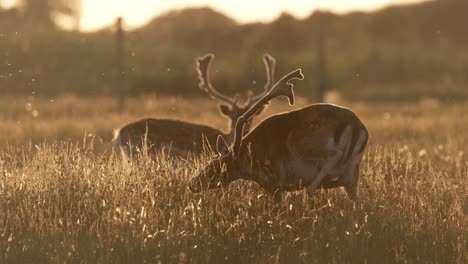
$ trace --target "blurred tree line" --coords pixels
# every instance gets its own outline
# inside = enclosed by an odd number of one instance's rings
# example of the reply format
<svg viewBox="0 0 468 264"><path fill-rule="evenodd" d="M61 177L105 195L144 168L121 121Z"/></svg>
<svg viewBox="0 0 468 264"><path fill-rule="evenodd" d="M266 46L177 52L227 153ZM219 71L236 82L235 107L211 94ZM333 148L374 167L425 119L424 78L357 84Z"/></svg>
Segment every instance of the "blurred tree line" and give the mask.
<svg viewBox="0 0 468 264"><path fill-rule="evenodd" d="M125 40L126 67L125 78L129 96L145 93L202 95L196 84L195 57L210 52L216 55L211 74L214 86L228 93L242 92L248 89L261 90L265 79L261 57L266 51L277 58L277 78L297 67L303 68L306 79L297 86L297 94L313 98L317 93L317 82L320 72L318 68L317 47L320 30L324 30L328 88L339 91L348 98L365 100L414 99L424 95L447 99L468 99L468 35L465 31L468 27L468 0L439 0L404 6L396 6L369 13L357 12L340 15L324 12L316 12L304 19L298 19L285 13L270 23L254 23L241 25L232 19L208 8L186 9L168 12L155 18L143 27L127 32ZM2 45L0 51L0 93L5 94L52 96L71 93L81 95L111 95L120 81L117 77L115 29L111 26L98 32L86 33L78 31L81 13L79 0L22 0L20 7L0 10L0 37ZM57 25L65 16L70 22L67 31Z"/></svg>

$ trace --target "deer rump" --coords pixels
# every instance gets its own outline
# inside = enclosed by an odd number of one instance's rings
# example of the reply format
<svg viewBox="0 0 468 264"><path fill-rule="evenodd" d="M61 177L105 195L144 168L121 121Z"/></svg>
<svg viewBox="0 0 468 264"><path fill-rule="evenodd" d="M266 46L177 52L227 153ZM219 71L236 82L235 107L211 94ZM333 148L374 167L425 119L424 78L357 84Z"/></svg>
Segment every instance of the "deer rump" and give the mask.
<svg viewBox="0 0 468 264"><path fill-rule="evenodd" d="M345 187L357 181L358 166L367 142L368 133L365 127L355 114L350 109L329 104L315 104L298 110L273 116L263 121L243 139L242 153L248 153L253 162L257 166L254 178L260 179L270 191L280 190L289 191L300 189L307 186L313 182L317 175L326 166L330 167L326 171L326 175L318 187L326 188Z"/></svg>

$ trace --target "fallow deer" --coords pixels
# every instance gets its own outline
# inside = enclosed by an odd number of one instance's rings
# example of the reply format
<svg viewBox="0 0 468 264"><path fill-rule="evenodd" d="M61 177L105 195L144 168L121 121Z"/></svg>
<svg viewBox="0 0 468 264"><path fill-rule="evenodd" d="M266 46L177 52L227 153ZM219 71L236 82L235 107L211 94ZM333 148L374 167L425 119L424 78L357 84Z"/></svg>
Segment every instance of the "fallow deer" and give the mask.
<svg viewBox="0 0 468 264"><path fill-rule="evenodd" d="M225 95L214 88L211 83L209 75L209 68L215 55L209 54L197 59L197 67L198 77L200 81L199 88L206 92L210 97L217 99L222 102L218 106L220 112L223 116L228 118L230 122L227 134L220 130L209 126L170 119L162 119L148 118L132 123L128 124L116 131L114 136L115 144L115 148L118 155L125 157L137 155L138 151L145 149L151 154L158 150L166 149L171 156L185 156L190 152L194 154L200 154L206 145L210 148L215 146L218 135L222 135L228 142L232 141L234 133L232 129L235 125L236 120L265 94L272 86L274 82L274 74L276 61L273 57L267 54L264 55L264 62L266 70L266 82L263 92L255 97L250 90L247 102L243 105L238 104L239 98L237 95L233 98ZM244 129L247 131L250 129L252 119L248 121ZM264 107L260 107L260 110L254 114L254 116L260 114Z"/></svg>
<svg viewBox="0 0 468 264"><path fill-rule="evenodd" d="M240 179L255 181L267 192L272 194L275 200L282 197L281 192L298 190L306 188L309 194L313 194L318 187L327 188L344 187L348 195L354 202L355 209L358 205L358 196L357 192L359 176L359 167L368 139L368 131L356 114L346 108L329 104L313 104L298 110L274 115L264 120L249 133L243 137L242 129L245 123L252 118L253 114L277 96L288 96L291 106L294 102L293 85L288 82L293 79L304 79L299 69L283 77L270 91L238 119L235 130L234 141L229 148L222 140L218 141L218 149L219 155L210 161L208 165L195 177L189 182L189 188L194 192L198 192L218 186L226 186L233 181Z"/></svg>

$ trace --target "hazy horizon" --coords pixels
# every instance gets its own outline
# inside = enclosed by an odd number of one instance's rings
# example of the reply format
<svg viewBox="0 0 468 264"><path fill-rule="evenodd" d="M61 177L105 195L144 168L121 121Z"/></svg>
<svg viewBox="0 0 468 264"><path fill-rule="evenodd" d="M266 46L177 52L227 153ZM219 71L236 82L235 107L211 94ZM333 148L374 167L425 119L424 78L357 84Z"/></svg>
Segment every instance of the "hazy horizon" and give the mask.
<svg viewBox="0 0 468 264"><path fill-rule="evenodd" d="M275 1L259 0L254 3L246 0L242 0L234 2L218 0L198 0L194 1L180 0L150 2L143 0L120 0L116 1L108 0L100 0L99 2L90 0L83 0L82 5L83 13L81 21L81 30L86 31L93 31L107 26L113 23L118 16L122 16L127 27L134 28L145 24L155 17L168 11L190 7L210 7L231 17L241 23L258 22L268 22L275 19L283 12L287 12L297 17L302 18L308 16L314 11L319 9L332 11L338 13L343 13L353 11L371 11L391 5L423 2L426 0L358 0L354 1L342 0L337 0L332 2L324 0L310 1L299 0Z"/></svg>

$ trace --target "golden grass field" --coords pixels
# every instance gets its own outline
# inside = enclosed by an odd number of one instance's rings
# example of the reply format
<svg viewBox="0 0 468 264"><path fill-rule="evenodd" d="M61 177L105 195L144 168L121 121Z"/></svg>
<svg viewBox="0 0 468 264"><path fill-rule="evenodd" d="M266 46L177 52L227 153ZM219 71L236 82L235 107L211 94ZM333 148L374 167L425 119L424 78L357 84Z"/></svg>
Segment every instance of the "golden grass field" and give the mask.
<svg viewBox="0 0 468 264"><path fill-rule="evenodd" d="M147 157L125 164L114 158L112 147L112 130L128 122L147 116L177 118L224 128L227 122L219 116L212 100L169 97L148 97L129 100L127 111L120 115L115 110L115 100L111 98L79 98L70 96L50 99L2 97L0 101L0 263L139 263L198 262L277 263L468 263L468 104L444 104L428 99L412 104L341 103L355 110L369 129L370 141L361 168L360 194L362 198L362 208L358 214L359 224L354 226L352 204L342 190L319 191L312 199L303 192L290 193L278 205L256 185L248 182L236 182L228 188L193 194L187 188L188 179L202 167L206 159L191 161L169 159L162 155L153 160ZM275 100L259 120L275 113L292 109L284 100ZM295 108L309 104L306 100L299 98Z"/></svg>

